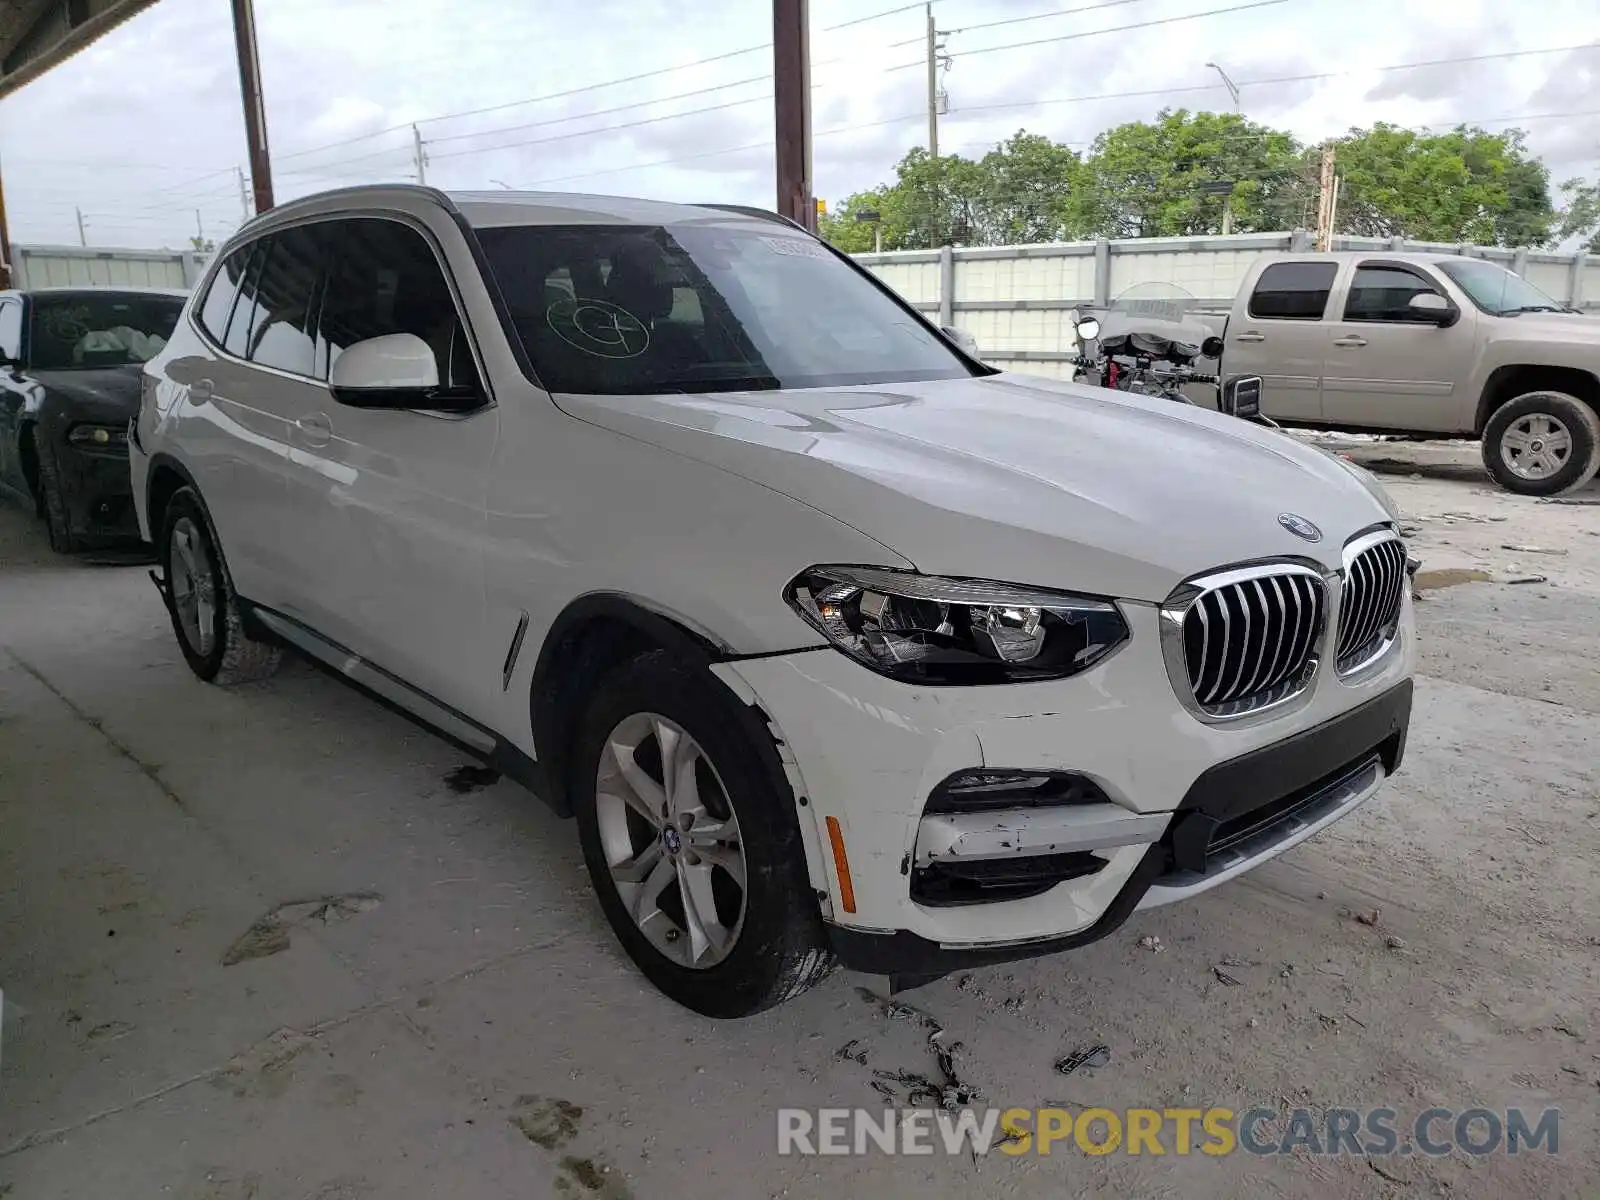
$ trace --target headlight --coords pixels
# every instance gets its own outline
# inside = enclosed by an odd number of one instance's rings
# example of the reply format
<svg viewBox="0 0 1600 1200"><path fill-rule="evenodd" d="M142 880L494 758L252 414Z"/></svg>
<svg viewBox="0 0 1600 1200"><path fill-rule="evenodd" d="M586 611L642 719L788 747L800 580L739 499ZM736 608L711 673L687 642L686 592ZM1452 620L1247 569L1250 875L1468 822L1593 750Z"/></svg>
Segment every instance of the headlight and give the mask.
<svg viewBox="0 0 1600 1200"><path fill-rule="evenodd" d="M73 427L68 434L68 442L74 445L92 448L111 449L123 447L127 442L127 426L111 426L92 424L81 424Z"/></svg>
<svg viewBox="0 0 1600 1200"><path fill-rule="evenodd" d="M840 650L875 671L902 681L930 684L977 684L1019 682L1064 678L1094 666L1130 636L1117 606L1107 600L1002 583L937 577L870 567L818 566L803 573L787 588L786 599L797 612Z"/></svg>

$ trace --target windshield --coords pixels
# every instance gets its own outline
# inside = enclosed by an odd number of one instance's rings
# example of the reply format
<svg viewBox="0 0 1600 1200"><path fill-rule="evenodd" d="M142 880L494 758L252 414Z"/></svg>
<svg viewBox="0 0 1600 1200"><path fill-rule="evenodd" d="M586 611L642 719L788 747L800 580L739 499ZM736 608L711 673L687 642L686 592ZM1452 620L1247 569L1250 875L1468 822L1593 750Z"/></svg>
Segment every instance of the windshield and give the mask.
<svg viewBox="0 0 1600 1200"><path fill-rule="evenodd" d="M682 226L523 226L481 229L478 235L519 337L541 382L555 393L643 394L883 384L964 377L973 373L938 335L813 239L781 226L686 225Z"/></svg>
<svg viewBox="0 0 1600 1200"><path fill-rule="evenodd" d="M107 292L33 296L29 366L34 369L54 370L113 367L143 363L158 354L172 334L184 303L183 297Z"/></svg>
<svg viewBox="0 0 1600 1200"><path fill-rule="evenodd" d="M1565 312L1565 307L1520 277L1496 264L1481 260L1453 259L1435 263L1437 267L1466 293L1474 305L1486 313L1500 315L1532 311Z"/></svg>

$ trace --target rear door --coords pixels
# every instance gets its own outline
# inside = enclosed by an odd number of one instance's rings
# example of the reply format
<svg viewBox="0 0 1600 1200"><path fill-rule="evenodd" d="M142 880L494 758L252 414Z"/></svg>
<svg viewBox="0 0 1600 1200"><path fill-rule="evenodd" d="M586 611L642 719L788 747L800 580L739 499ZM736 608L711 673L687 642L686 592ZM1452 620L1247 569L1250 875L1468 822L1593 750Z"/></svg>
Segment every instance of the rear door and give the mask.
<svg viewBox="0 0 1600 1200"><path fill-rule="evenodd" d="M1357 263L1343 298L1339 319L1332 324L1323 374L1323 418L1332 423L1379 428L1448 432L1454 430L1459 403L1456 380L1475 356L1475 312L1459 311L1459 318L1447 328L1412 314L1407 306L1414 295L1431 293L1450 300L1447 288L1424 267L1390 260L1372 259Z"/></svg>
<svg viewBox="0 0 1600 1200"><path fill-rule="evenodd" d="M1308 258L1271 262L1258 274L1242 307L1229 320L1222 366L1229 377L1257 375L1263 379L1262 412L1279 420L1315 422L1322 418L1321 381L1327 338L1326 312L1339 269L1337 260Z"/></svg>
<svg viewBox="0 0 1600 1200"><path fill-rule="evenodd" d="M256 308L257 282L269 244L265 237L234 248L213 275L191 316L203 337L183 339L185 351L165 360L166 378L187 390L187 404L180 410L181 427L173 441L183 447L185 464L195 477L218 534L237 591L248 599L276 607L286 602L280 525L288 429L273 378L264 378L245 360L253 333L260 326Z"/></svg>

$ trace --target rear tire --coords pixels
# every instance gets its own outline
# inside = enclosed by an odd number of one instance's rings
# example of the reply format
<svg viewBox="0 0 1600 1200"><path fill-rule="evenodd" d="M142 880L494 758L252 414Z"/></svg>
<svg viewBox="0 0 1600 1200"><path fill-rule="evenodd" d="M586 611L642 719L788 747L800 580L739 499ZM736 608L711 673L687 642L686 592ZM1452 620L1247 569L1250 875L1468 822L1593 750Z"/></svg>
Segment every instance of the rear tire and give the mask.
<svg viewBox="0 0 1600 1200"><path fill-rule="evenodd" d="M64 555L75 553L85 548L87 542L72 530L65 501L62 492L62 485L56 462L48 445L40 445L35 439L34 448L38 480L37 505L45 520L48 538L52 550Z"/></svg>
<svg viewBox="0 0 1600 1200"><path fill-rule="evenodd" d="M169 498L157 538L157 555L165 576L167 605L179 645L192 671L202 680L224 685L254 681L273 674L282 659L279 647L250 639L245 634L237 600L211 520L195 488L181 487Z"/></svg>
<svg viewBox="0 0 1600 1200"><path fill-rule="evenodd" d="M714 679L659 650L627 662L603 678L589 700L571 760L571 789L584 857L604 913L629 956L662 993L700 1014L718 1018L746 1017L802 993L827 975L834 964L808 877L793 793L774 755L764 755L756 738L770 736Z"/></svg>
<svg viewBox="0 0 1600 1200"><path fill-rule="evenodd" d="M1578 397L1557 391L1541 390L1520 395L1495 410L1485 425L1481 450L1485 468L1502 488L1521 495L1550 496L1584 487L1600 468L1600 414Z"/></svg>

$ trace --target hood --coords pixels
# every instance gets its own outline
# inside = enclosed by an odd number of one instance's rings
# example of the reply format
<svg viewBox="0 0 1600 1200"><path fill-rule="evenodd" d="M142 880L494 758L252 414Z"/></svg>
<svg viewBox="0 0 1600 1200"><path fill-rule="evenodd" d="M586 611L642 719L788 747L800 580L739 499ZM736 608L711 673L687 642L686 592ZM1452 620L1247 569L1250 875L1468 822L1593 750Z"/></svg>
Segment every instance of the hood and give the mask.
<svg viewBox="0 0 1600 1200"><path fill-rule="evenodd" d="M141 392L141 368L137 366L121 366L108 368L28 371L29 376L45 390L44 403L52 403L75 419L116 423L125 421L137 414Z"/></svg>
<svg viewBox="0 0 1600 1200"><path fill-rule="evenodd" d="M1494 319L1494 341L1514 341L1533 340L1594 345L1600 348L1600 316L1583 313L1570 313L1531 312Z"/></svg>
<svg viewBox="0 0 1600 1200"><path fill-rule="evenodd" d="M989 578L1148 601L1163 600L1183 578L1217 567L1272 556L1309 557L1334 568L1347 538L1390 517L1352 472L1329 456L1261 426L1175 402L1019 375L1003 375L881 387L639 397L558 395L555 401L572 415L749 478L847 522L929 573ZM1314 545L1288 532L1277 519L1294 513L1317 525L1324 536Z"/></svg>

